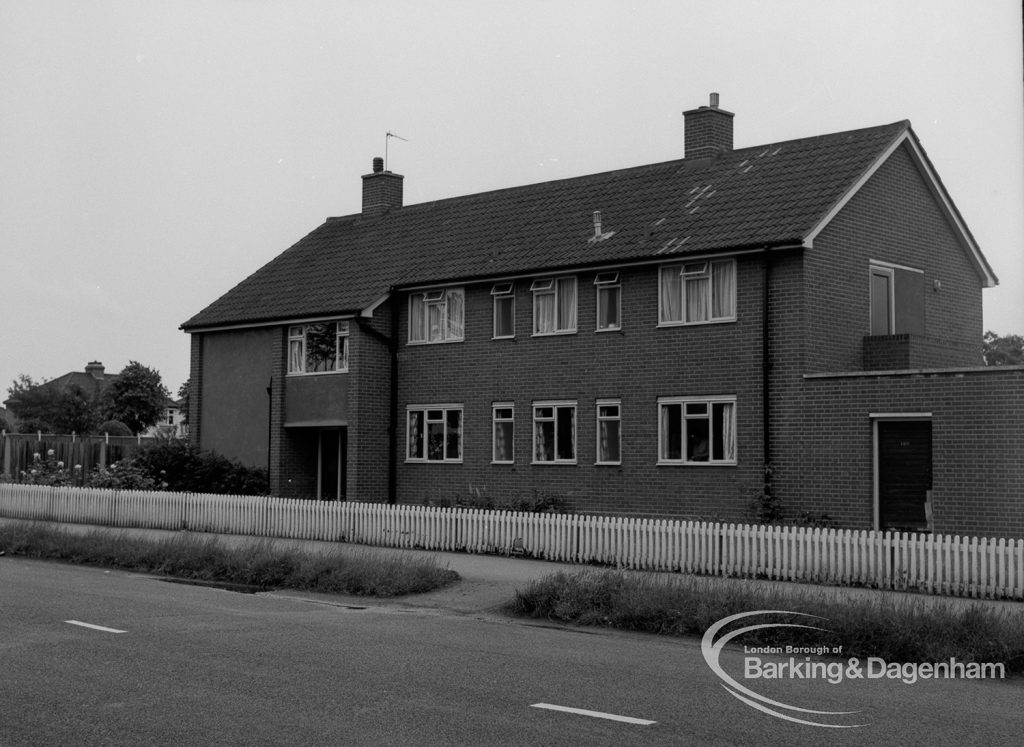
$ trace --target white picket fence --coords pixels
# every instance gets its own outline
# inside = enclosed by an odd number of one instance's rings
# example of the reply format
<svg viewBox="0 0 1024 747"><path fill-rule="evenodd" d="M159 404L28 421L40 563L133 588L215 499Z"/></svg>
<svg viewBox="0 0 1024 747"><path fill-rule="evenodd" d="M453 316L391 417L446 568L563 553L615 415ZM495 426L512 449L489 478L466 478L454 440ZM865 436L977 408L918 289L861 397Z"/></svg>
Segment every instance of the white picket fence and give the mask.
<svg viewBox="0 0 1024 747"><path fill-rule="evenodd" d="M121 527L163 529L357 543L400 548L518 554L560 562L605 564L622 568L900 589L959 596L1024 599L1024 540L1014 540L882 532L550 514L344 502L321 502L262 497L109 490L0 484L0 517Z"/></svg>

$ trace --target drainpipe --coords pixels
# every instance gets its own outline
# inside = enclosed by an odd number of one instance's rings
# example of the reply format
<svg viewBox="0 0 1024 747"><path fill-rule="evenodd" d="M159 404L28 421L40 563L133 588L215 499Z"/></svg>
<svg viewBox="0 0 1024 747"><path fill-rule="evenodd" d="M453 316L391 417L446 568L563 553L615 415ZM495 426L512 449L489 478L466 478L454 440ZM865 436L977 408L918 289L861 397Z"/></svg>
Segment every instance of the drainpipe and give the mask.
<svg viewBox="0 0 1024 747"><path fill-rule="evenodd" d="M769 296L770 262L769 247L764 246L762 256L762 375L762 408L763 493L766 498L772 496L772 464L770 424L770 337Z"/></svg>

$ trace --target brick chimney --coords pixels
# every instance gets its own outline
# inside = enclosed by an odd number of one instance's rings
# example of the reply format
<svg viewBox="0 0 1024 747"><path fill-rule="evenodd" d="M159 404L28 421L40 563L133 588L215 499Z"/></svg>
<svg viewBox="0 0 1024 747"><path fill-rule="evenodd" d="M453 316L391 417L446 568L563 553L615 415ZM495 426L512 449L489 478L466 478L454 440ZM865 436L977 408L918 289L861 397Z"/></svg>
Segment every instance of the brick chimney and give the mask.
<svg viewBox="0 0 1024 747"><path fill-rule="evenodd" d="M385 171L383 159L376 156L373 160L373 173L362 176L363 183L362 198L362 216L367 217L375 217L383 214L392 209L401 207L403 200L403 184L404 176L389 171Z"/></svg>
<svg viewBox="0 0 1024 747"><path fill-rule="evenodd" d="M102 380L104 377L105 367L100 361L92 361L87 364L85 368L85 372L97 380Z"/></svg>
<svg viewBox="0 0 1024 747"><path fill-rule="evenodd" d="M710 106L704 106L683 112L685 130L684 155L686 159L710 157L733 149L733 113L720 109L718 105L719 93L710 93Z"/></svg>

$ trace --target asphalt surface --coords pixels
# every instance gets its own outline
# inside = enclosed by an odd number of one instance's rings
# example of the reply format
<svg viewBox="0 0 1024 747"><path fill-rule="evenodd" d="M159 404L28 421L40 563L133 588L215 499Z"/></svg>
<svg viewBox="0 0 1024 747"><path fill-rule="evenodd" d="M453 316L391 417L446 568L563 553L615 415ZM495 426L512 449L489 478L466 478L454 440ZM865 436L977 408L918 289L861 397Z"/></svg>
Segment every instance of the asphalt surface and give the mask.
<svg viewBox="0 0 1024 747"><path fill-rule="evenodd" d="M826 722L843 728L808 726L788 721L742 702L709 668L698 641L514 620L501 613L501 606L529 581L573 566L516 558L429 553L463 577L456 585L439 591L390 600L281 591L254 595L172 583L152 576L8 557L0 558L0 745L276 744L573 745L674 744L1017 744L1024 727L1024 683L1020 680L847 681L836 684L802 678L746 683L780 703L846 715L826 716L774 709L778 713ZM746 653L734 645L723 652L721 662L730 673L742 672ZM344 552L367 552L360 546L276 541L281 544ZM870 590L837 590L828 593L874 595ZM249 538L223 537L227 543L249 542Z"/></svg>

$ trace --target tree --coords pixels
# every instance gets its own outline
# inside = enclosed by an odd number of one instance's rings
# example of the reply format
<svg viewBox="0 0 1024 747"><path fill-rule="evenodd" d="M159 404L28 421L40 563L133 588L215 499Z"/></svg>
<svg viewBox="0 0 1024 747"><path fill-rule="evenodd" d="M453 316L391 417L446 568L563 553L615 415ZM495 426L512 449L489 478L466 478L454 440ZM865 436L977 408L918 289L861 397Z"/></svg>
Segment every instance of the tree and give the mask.
<svg viewBox="0 0 1024 747"><path fill-rule="evenodd" d="M191 379L189 379L180 385L177 395L181 403L181 422L187 425L188 421L189 405Z"/></svg>
<svg viewBox="0 0 1024 747"><path fill-rule="evenodd" d="M986 366L1013 365L1024 365L1024 337L1016 334L1001 336L992 331L986 331L983 338L983 359Z"/></svg>
<svg viewBox="0 0 1024 747"><path fill-rule="evenodd" d="M170 393L163 384L159 372L142 365L136 361L130 361L128 365L103 393L102 414L104 420L117 420L126 424L133 432L137 433L155 424L159 419Z"/></svg>
<svg viewBox="0 0 1024 747"><path fill-rule="evenodd" d="M61 389L47 382L36 383L29 375L21 374L8 390L10 409L18 419L18 427L21 432L90 433L98 421L98 408L94 399L77 384Z"/></svg>

